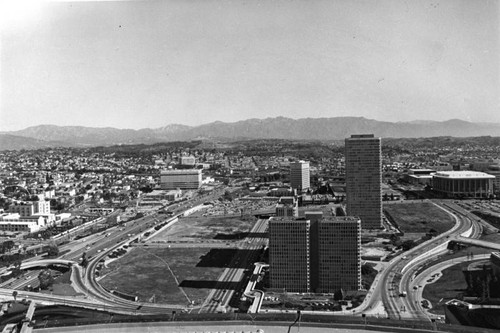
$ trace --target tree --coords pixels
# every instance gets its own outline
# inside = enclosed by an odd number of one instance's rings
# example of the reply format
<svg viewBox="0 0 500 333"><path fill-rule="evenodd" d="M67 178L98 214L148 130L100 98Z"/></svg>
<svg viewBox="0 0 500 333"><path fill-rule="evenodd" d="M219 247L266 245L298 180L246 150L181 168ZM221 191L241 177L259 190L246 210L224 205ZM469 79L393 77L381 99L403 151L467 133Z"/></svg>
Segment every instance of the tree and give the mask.
<svg viewBox="0 0 500 333"><path fill-rule="evenodd" d="M401 246L403 250L404 251L405 251L409 250L415 246L415 242L411 240L405 240L401 245Z"/></svg>
<svg viewBox="0 0 500 333"><path fill-rule="evenodd" d="M82 259L81 263L79 264L83 267L86 268L88 266L89 260L84 256Z"/></svg>
<svg viewBox="0 0 500 333"><path fill-rule="evenodd" d="M84 196L82 195L80 195L76 197L75 202L77 204L79 204L83 202L84 200Z"/></svg>
<svg viewBox="0 0 500 333"><path fill-rule="evenodd" d="M20 275L21 275L22 272L20 267L22 263L21 260L17 260L14 262L14 266L12 270L12 277L16 277Z"/></svg>
<svg viewBox="0 0 500 333"><path fill-rule="evenodd" d="M345 293L343 289L339 289L334 292L334 299L335 301L339 301L344 300L345 294Z"/></svg>
<svg viewBox="0 0 500 333"><path fill-rule="evenodd" d="M233 199L233 194L229 191L226 190L224 194L224 198L225 200L232 201Z"/></svg>
<svg viewBox="0 0 500 333"><path fill-rule="evenodd" d="M4 252L10 251L14 246L15 245L14 241L10 240L8 240L2 243L2 248Z"/></svg>
<svg viewBox="0 0 500 333"><path fill-rule="evenodd" d="M49 269L44 269L46 270L41 271L39 275L38 276L40 288L41 289L45 290L52 286L54 283L54 279Z"/></svg>
<svg viewBox="0 0 500 333"><path fill-rule="evenodd" d="M12 294L13 298L14 298L14 302L16 302L17 301L17 297L18 293L15 289Z"/></svg>
<svg viewBox="0 0 500 333"><path fill-rule="evenodd" d="M28 201L38 201L39 199L39 197L35 195L32 195L28 197L27 200Z"/></svg>
<svg viewBox="0 0 500 333"><path fill-rule="evenodd" d="M151 186L148 185L140 188L139 189L140 191L144 193L149 193L153 191L153 188L152 190Z"/></svg>
<svg viewBox="0 0 500 333"><path fill-rule="evenodd" d="M368 264L365 264L361 266L361 274L363 275L367 275L376 274L377 272L372 266Z"/></svg>
<svg viewBox="0 0 500 333"><path fill-rule="evenodd" d="M58 256L59 252L57 245L53 244L51 244L48 249L48 256L53 257L54 257Z"/></svg>
<svg viewBox="0 0 500 333"><path fill-rule="evenodd" d="M399 236L395 234L391 234L391 236L389 238L392 244L398 246L395 244L399 243L400 239L400 237Z"/></svg>

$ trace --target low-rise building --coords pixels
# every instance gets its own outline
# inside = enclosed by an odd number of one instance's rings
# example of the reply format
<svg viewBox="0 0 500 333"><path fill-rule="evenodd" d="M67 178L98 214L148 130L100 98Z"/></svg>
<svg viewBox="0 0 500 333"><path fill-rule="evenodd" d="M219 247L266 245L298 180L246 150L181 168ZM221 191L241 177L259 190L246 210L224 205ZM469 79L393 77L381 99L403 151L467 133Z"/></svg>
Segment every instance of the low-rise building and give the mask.
<svg viewBox="0 0 500 333"><path fill-rule="evenodd" d="M271 196L277 197L288 196L292 196L296 194L296 191L292 190L292 188L290 187L276 187L278 188L273 188L269 190L268 195ZM262 191L262 186L261 189Z"/></svg>
<svg viewBox="0 0 500 333"><path fill-rule="evenodd" d="M4 231L19 232L36 232L43 228L46 226L46 222L43 216L36 216L22 217L17 213L13 213L9 214L4 214L0 215L0 230Z"/></svg>
<svg viewBox="0 0 500 333"><path fill-rule="evenodd" d="M196 164L196 160L194 156L181 156L180 160L180 164L183 165L190 166L194 166Z"/></svg>
<svg viewBox="0 0 500 333"><path fill-rule="evenodd" d="M191 189L199 189L202 183L202 170L198 169L182 169L180 170L165 170L161 172L160 181L160 185L162 190Z"/></svg>
<svg viewBox="0 0 500 333"><path fill-rule="evenodd" d="M19 213L23 217L31 216L35 214L50 214L50 201L40 200L42 201L27 202L23 202L25 203L11 205L9 208L9 212L14 213Z"/></svg>
<svg viewBox="0 0 500 333"><path fill-rule="evenodd" d="M436 173L436 171L431 169L409 169L407 174L405 176L405 180L410 183L416 185L430 185L432 182L432 175Z"/></svg>
<svg viewBox="0 0 500 333"><path fill-rule="evenodd" d="M281 197L276 205L275 210L276 208L276 216L279 217L297 217L299 216L298 209L298 200L294 197Z"/></svg>

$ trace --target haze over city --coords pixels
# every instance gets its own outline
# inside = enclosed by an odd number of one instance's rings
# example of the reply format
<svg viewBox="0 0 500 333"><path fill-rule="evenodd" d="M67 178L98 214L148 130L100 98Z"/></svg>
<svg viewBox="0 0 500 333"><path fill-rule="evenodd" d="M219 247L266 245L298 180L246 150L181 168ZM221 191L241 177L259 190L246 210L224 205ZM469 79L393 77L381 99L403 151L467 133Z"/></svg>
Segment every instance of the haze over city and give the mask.
<svg viewBox="0 0 500 333"><path fill-rule="evenodd" d="M412 1L375 1L135 1L45 2L37 1L2 3L0 131L11 131L41 124L128 128L159 127L174 123L197 125L217 121L233 122L245 119L284 116L297 119L307 117L363 116L370 119L396 121L461 119L476 122L500 122L499 101L499 5L497 1Z"/></svg>

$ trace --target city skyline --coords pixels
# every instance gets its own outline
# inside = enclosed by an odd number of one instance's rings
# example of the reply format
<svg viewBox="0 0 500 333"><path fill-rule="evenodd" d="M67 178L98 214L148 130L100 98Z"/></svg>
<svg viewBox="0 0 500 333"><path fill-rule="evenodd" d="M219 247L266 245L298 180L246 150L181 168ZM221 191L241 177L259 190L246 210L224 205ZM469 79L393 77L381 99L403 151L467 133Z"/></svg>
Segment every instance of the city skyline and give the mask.
<svg viewBox="0 0 500 333"><path fill-rule="evenodd" d="M0 131L18 130L41 124L126 128L153 128L170 124L200 125L217 121L234 122L246 119L283 116L288 118L354 116L372 119L397 121L461 119L476 122L500 122L498 108L499 58L498 2L455 1L410 3L385 0L377 2L257 2L235 1L221 2L135 1L51 2L29 1L31 8L2 7L1 44Z"/></svg>

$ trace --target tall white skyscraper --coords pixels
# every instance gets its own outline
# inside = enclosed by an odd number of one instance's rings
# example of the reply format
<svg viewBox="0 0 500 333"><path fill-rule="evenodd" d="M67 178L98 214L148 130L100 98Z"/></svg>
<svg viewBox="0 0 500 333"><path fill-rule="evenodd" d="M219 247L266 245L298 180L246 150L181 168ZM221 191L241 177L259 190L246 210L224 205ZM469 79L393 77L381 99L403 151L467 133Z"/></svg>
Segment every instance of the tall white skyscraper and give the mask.
<svg viewBox="0 0 500 333"><path fill-rule="evenodd" d="M295 162L290 164L290 180L292 189L305 190L310 187L310 173L309 162L301 161Z"/></svg>

